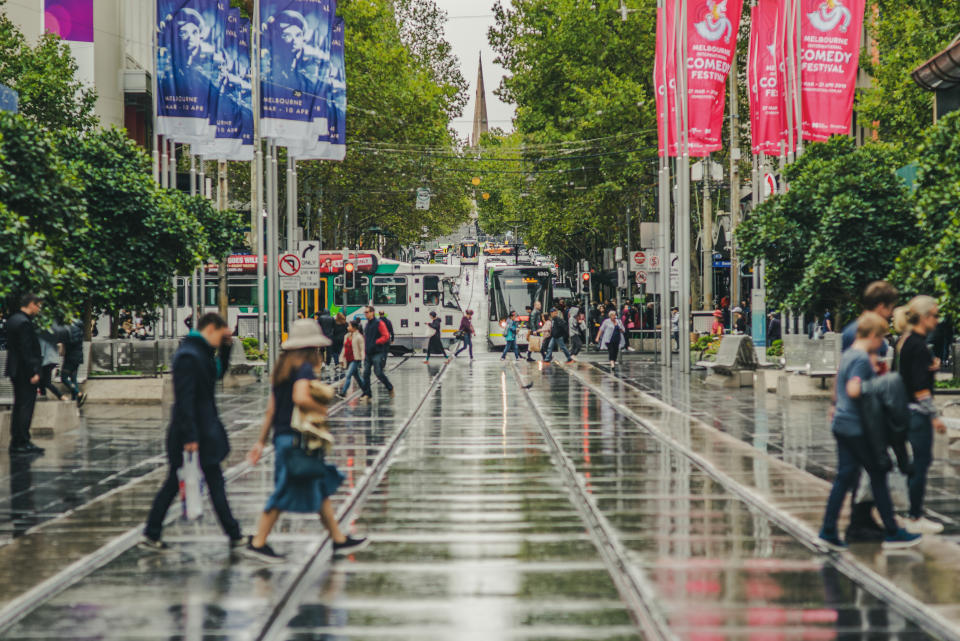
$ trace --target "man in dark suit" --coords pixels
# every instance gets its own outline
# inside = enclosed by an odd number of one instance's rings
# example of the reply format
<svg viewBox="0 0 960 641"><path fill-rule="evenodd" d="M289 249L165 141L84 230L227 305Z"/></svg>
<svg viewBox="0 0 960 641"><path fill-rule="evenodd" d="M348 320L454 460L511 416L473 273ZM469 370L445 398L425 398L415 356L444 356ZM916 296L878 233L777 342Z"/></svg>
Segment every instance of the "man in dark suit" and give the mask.
<svg viewBox="0 0 960 641"><path fill-rule="evenodd" d="M154 499L139 547L156 551L166 551L171 548L161 539L164 518L179 492L178 470L183 464L183 452L198 452L200 466L205 478L210 497L221 526L230 539L231 549L247 543L241 534L240 527L232 514L226 497L225 484L220 465L231 450L226 431L219 418L215 397L215 384L228 371L232 341L231 331L222 317L215 313L207 313L201 317L195 330L191 330L173 357L174 403L166 440L169 469L168 477Z"/></svg>
<svg viewBox="0 0 960 641"><path fill-rule="evenodd" d="M12 381L14 392L14 401L11 419L11 434L9 450L11 454L21 455L32 454L41 454L45 451L31 442L29 432L36 401L42 363L40 344L34 328L33 319L41 310L42 301L37 295L27 294L22 297L20 310L12 314L7 324L8 346L6 374Z"/></svg>

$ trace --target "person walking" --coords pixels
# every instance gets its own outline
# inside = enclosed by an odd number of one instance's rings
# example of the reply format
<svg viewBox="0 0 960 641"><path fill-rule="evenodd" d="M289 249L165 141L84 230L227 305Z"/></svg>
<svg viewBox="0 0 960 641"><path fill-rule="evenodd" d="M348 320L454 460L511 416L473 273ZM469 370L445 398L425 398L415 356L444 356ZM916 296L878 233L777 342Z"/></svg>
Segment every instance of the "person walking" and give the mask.
<svg viewBox="0 0 960 641"><path fill-rule="evenodd" d="M680 316L678 308L675 307L671 309L670 319L671 335L676 344L676 350L679 351L680 347Z"/></svg>
<svg viewBox="0 0 960 641"><path fill-rule="evenodd" d="M442 343L441 326L441 321L435 311L430 311L429 315L431 319L427 325L433 333L429 336L424 363L428 363L430 358L431 353L441 354L445 358L449 358Z"/></svg>
<svg viewBox="0 0 960 641"><path fill-rule="evenodd" d="M606 349L608 353L608 359L611 370L615 367L618 360L622 342L622 337L626 331L621 320L617 318L616 311L611 311L601 325L597 335L596 342L601 350Z"/></svg>
<svg viewBox="0 0 960 641"><path fill-rule="evenodd" d="M931 466L934 431L941 434L946 433L946 427L934 403L935 373L939 370L940 362L930 351L926 340L939 324L939 309L936 299L928 296L918 296L909 301L905 318L910 328L901 342L898 356L899 370L909 399L910 421L907 437L913 454L913 468L908 476L909 512L904 524L906 531L917 534L938 534L943 531L943 525L926 518L924 514L924 501L928 470Z"/></svg>
<svg viewBox="0 0 960 641"><path fill-rule="evenodd" d="M389 348L390 348L395 340L394 328L392 323L388 317L387 318L386 312L381 310L379 314L380 321L385 325L389 334L390 339L387 348L389 354Z"/></svg>
<svg viewBox="0 0 960 641"><path fill-rule="evenodd" d="M327 408L312 397L310 390L311 381L316 380L316 370L322 367L319 350L332 344L315 322L294 322L288 340L281 345L281 352L271 375L271 394L259 439L248 454L248 460L255 465L259 462L271 431L273 431L275 476L273 493L268 499L259 519L256 533L242 550L243 556L271 564L282 563L285 558L273 550L267 540L282 512L316 513L331 536L334 555L361 549L368 544L368 539L348 537L340 529L330 498L346 478L331 464L324 464L320 477L296 478L289 473L287 461L292 451L300 447L300 434L292 428L294 408L306 413L326 415Z"/></svg>
<svg viewBox="0 0 960 641"><path fill-rule="evenodd" d="M20 309L12 314L7 322L7 354L6 375L12 380L14 399L11 417L11 430L9 452L14 455L43 454L44 449L37 446L30 440L30 428L37 398L37 389L40 382L42 359L40 344L35 331L33 320L41 311L42 301L37 295L27 294L21 298Z"/></svg>
<svg viewBox="0 0 960 641"><path fill-rule="evenodd" d="M335 320L326 307L319 312L317 319L318 325L325 336L330 340L332 345L335 327ZM338 362L339 356L339 352L335 352L327 347L324 351L324 363L332 365Z"/></svg>
<svg viewBox="0 0 960 641"><path fill-rule="evenodd" d="M501 356L501 360L505 360L507 353L512 350L515 355L517 360L521 360L517 343L517 334L519 326L516 310L510 310L508 319L504 320L504 332L505 346Z"/></svg>
<svg viewBox="0 0 960 641"><path fill-rule="evenodd" d="M723 313L719 308L713 312L714 320L711 329L711 336L722 336L725 331L725 325L723 321Z"/></svg>
<svg viewBox="0 0 960 641"><path fill-rule="evenodd" d="M539 300L534 302L533 308L529 316L529 328L531 332L536 332L543 324L543 314L541 302Z"/></svg>
<svg viewBox="0 0 960 641"><path fill-rule="evenodd" d="M245 543L238 523L233 516L227 498L221 464L231 449L226 431L218 415L215 393L216 382L229 370L232 335L227 323L219 314L211 312L203 315L184 339L174 355L172 364L174 399L171 417L166 436L166 450L169 468L167 477L154 499L139 546L145 549L164 552L170 548L161 538L163 522L171 505L179 493L178 471L184 464L183 452L198 453L200 467L205 479L211 501L222 529L229 538L231 549L237 549Z"/></svg>
<svg viewBox="0 0 960 641"><path fill-rule="evenodd" d="M548 314L545 319L537 330L532 333L540 337L540 346L539 351L542 362L546 362L546 354L552 334L553 320ZM533 362L531 350L528 348L526 357L528 362Z"/></svg>
<svg viewBox="0 0 960 641"><path fill-rule="evenodd" d="M61 330L59 326L55 325L48 331L42 331L37 334L41 347L42 361L40 377L39 393L41 397L46 398L47 391L51 392L58 401L63 401L63 396L60 391L53 383L53 373L60 363L60 356L58 345L64 339L60 336Z"/></svg>
<svg viewBox="0 0 960 641"><path fill-rule="evenodd" d="M465 350L469 350L469 356L472 361L474 358L472 344L472 338L476 333L472 323L473 310L467 309L461 321L459 329L461 337L462 346L454 353L454 357L456 357Z"/></svg>
<svg viewBox="0 0 960 641"><path fill-rule="evenodd" d="M837 444L838 465L833 484L826 507L819 538L831 548L838 550L846 548L846 543L840 539L837 524L846 495L855 489L863 468L869 477L875 502L883 523L885 534L883 545L885 549L905 548L919 543L920 535L910 533L899 527L895 519L887 481L887 470L876 458L868 441L861 413L860 403L862 384L877 375L870 358L876 355L888 330L888 322L875 312L865 312L858 320L856 339L849 349L843 354L836 380L836 408L833 414L832 431Z"/></svg>
<svg viewBox="0 0 960 641"><path fill-rule="evenodd" d="M361 390L364 389L364 382L360 372L360 368L364 358L364 338L361 329L361 323L357 320L353 320L348 325L348 330L343 341L342 351L339 360L340 367L345 369L344 381L338 395L345 398L351 383L351 378L356 381Z"/></svg>
<svg viewBox="0 0 960 641"><path fill-rule="evenodd" d="M364 363L363 386L363 394L361 398L372 398L371 373L375 374L387 389L391 397L395 396L394 388L384 371L390 338L389 332L386 327L376 316L375 308L369 305L364 311L366 322L363 333L365 354Z"/></svg>
<svg viewBox="0 0 960 641"><path fill-rule="evenodd" d="M64 345L64 356L61 368L61 381L71 393L71 399L77 403L78 407L82 407L86 400L86 394L81 392L78 383L78 370L84 359L83 348L83 332L82 321L78 320L66 328L66 337Z"/></svg>
<svg viewBox="0 0 960 641"><path fill-rule="evenodd" d="M334 319L333 334L330 338L333 343L329 349L335 356L335 368L340 368L340 354L343 350L345 337L348 331L348 322L345 316L342 312L338 312Z"/></svg>
<svg viewBox="0 0 960 641"><path fill-rule="evenodd" d="M552 324L549 341L546 352L544 356L544 362L551 362L554 350L559 346L566 357L566 364L575 362L566 345L566 338L569 333L569 329L567 323L559 309L553 308L550 311Z"/></svg>

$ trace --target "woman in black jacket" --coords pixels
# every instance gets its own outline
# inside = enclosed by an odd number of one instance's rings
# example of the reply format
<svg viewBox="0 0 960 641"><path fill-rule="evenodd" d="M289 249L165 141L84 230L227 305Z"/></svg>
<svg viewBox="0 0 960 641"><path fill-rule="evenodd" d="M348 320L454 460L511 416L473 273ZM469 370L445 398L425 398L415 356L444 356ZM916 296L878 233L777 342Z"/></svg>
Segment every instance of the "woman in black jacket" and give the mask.
<svg viewBox="0 0 960 641"><path fill-rule="evenodd" d="M436 312L432 311L430 313L431 321L427 324L433 332L429 338L426 354L425 363L429 362L431 353L441 354L446 358L450 358L442 344L441 335L441 322Z"/></svg>

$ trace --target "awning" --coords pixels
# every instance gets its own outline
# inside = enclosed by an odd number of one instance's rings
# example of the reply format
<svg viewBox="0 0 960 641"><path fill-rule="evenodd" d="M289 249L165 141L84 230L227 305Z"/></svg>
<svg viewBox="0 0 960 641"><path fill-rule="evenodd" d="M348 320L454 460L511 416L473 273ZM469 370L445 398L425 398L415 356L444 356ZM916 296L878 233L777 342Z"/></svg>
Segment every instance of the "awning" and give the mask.
<svg viewBox="0 0 960 641"><path fill-rule="evenodd" d="M911 72L911 76L920 87L930 91L940 91L950 89L960 84L960 35L958 35L949 46L919 67Z"/></svg>

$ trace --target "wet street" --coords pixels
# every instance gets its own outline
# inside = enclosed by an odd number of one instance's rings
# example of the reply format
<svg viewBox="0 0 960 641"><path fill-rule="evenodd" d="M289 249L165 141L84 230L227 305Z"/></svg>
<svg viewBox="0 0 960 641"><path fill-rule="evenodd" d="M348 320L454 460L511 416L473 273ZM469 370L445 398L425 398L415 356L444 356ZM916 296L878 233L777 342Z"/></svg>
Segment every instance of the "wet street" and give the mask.
<svg viewBox="0 0 960 641"><path fill-rule="evenodd" d="M377 385L372 404L350 398L332 408L331 430L337 439L331 459L347 477L334 501L345 528L372 539L372 546L343 559L332 559L330 542L315 515L283 515L270 541L286 561L272 567L232 556L210 508L199 523L182 522L174 505L165 534L173 553L160 555L134 547L151 499L164 474L161 440L164 422L159 410L121 406L87 412L82 427L61 439L52 454L19 468L5 469L11 491L0 496L0 635L4 639L297 639L539 639L794 640L959 638L957 529L954 468L940 461L931 476L931 506L947 522L947 532L904 554L883 554L877 546L858 546L844 555L824 555L815 538L834 467L834 454L822 401L783 401L752 389L726 390L705 387L699 374L686 379L632 354L613 376L592 352L571 365L501 361L479 338L477 360L391 358L389 374L398 389L394 399ZM245 462L267 400L264 385L224 391L220 402L234 449L224 466L233 511L249 533L273 487L272 452L255 468ZM474 278L463 302L482 307L482 278Z"/></svg>

